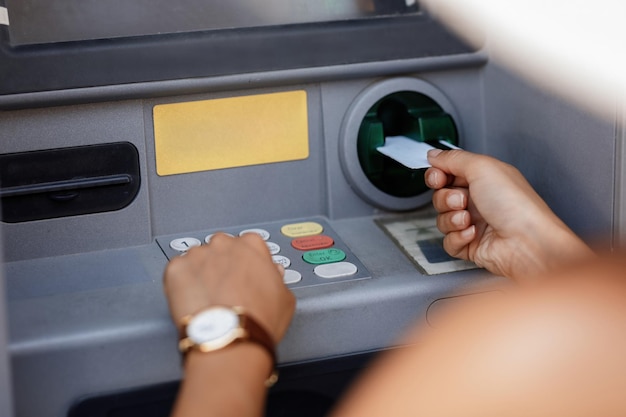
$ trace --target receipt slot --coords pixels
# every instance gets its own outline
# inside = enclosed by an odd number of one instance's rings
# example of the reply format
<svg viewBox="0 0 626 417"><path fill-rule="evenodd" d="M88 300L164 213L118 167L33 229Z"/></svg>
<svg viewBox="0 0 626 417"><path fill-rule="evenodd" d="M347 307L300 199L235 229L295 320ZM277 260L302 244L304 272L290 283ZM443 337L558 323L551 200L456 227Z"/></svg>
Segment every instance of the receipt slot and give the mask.
<svg viewBox="0 0 626 417"><path fill-rule="evenodd" d="M371 86L359 94L348 110L343 122L340 143L340 154L343 170L353 189L365 200L384 209L402 211L414 209L429 202L431 197L424 180L425 169L412 169L379 151L389 137L400 136L418 142L426 142L438 148L442 144L458 145L459 127L455 110L443 93L430 84L418 79L408 78L397 78L378 83Z"/></svg>

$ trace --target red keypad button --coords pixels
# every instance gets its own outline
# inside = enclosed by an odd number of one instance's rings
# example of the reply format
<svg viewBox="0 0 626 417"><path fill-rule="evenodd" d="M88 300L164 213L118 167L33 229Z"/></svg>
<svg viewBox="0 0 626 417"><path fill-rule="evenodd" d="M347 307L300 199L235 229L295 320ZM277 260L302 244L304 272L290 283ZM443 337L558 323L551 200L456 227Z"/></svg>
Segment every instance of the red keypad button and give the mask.
<svg viewBox="0 0 626 417"><path fill-rule="evenodd" d="M293 239L291 243L294 248L298 250L305 251L328 248L334 245L334 240L330 237L326 235L317 235L313 236L310 236Z"/></svg>

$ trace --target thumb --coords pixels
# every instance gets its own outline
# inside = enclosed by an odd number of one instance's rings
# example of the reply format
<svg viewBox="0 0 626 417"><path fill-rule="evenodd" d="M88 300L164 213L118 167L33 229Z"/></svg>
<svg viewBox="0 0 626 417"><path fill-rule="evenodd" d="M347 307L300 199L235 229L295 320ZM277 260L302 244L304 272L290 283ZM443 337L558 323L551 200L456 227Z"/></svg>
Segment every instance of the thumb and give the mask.
<svg viewBox="0 0 626 417"><path fill-rule="evenodd" d="M430 164L434 167L442 171L452 177L451 186L467 187L473 177L479 174L479 167L482 165L481 160L489 157L462 150L443 150L435 149L429 151L427 156Z"/></svg>

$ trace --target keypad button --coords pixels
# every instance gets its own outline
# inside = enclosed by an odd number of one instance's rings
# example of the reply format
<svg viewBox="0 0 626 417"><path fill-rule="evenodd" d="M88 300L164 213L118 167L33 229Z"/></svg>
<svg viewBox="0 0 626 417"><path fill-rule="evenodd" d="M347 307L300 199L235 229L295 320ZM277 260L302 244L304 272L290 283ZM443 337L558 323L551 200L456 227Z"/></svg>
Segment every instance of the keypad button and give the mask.
<svg viewBox="0 0 626 417"><path fill-rule="evenodd" d="M239 233L239 237L249 233L253 233L258 235L265 241L266 241L270 238L270 234L267 230L258 228L251 228L253 229L248 229L244 230Z"/></svg>
<svg viewBox="0 0 626 417"><path fill-rule="evenodd" d="M295 270L287 269L283 277L283 280L285 284L293 284L301 281L302 280L302 276L299 272Z"/></svg>
<svg viewBox="0 0 626 417"><path fill-rule="evenodd" d="M281 233L288 237L294 238L321 234L323 231L323 227L321 224L314 222L302 222L298 223L288 224L281 227Z"/></svg>
<svg viewBox="0 0 626 417"><path fill-rule="evenodd" d="M273 255L272 258L273 262L277 264L281 264L285 269L289 267L291 264L291 260L288 258L284 256L280 255Z"/></svg>
<svg viewBox="0 0 626 417"><path fill-rule="evenodd" d="M208 244L211 240L217 233L213 233L215 234L210 234L205 237L204 241ZM233 235L229 233L227 233L219 232L221 233L231 237L233 237Z"/></svg>
<svg viewBox="0 0 626 417"><path fill-rule="evenodd" d="M328 248L334 245L334 240L330 237L326 235L317 235L315 236L310 236L293 239L291 243L294 248L298 250L305 251L320 249Z"/></svg>
<svg viewBox="0 0 626 417"><path fill-rule="evenodd" d="M333 279L346 277L354 275L357 273L358 269L355 265L349 262L337 262L329 264L319 265L314 268L314 272L318 277L326 279Z"/></svg>
<svg viewBox="0 0 626 417"><path fill-rule="evenodd" d="M279 245L273 242L267 241L266 244L269 250L271 255L275 255L279 253L281 249Z"/></svg>
<svg viewBox="0 0 626 417"><path fill-rule="evenodd" d="M342 261L346 258L345 252L340 249L334 248L330 248L326 249L323 249L305 252L302 257L305 262L316 265L332 263Z"/></svg>
<svg viewBox="0 0 626 417"><path fill-rule="evenodd" d="M195 238L191 237L184 237L182 238L173 239L170 243L170 248L179 252L185 252L193 247L201 245L201 241Z"/></svg>

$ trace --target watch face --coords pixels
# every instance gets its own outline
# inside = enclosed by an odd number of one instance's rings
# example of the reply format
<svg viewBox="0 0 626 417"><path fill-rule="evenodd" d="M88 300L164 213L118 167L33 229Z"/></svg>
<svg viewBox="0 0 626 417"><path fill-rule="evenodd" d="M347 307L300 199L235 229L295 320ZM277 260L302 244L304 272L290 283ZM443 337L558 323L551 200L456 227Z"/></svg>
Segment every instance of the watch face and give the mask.
<svg viewBox="0 0 626 417"><path fill-rule="evenodd" d="M231 309L220 307L214 307L195 315L187 327L187 335L195 343L200 344L216 340L228 334L238 326L239 319L236 313Z"/></svg>

